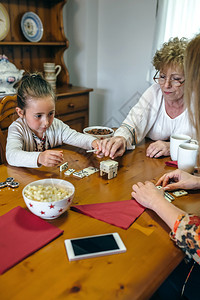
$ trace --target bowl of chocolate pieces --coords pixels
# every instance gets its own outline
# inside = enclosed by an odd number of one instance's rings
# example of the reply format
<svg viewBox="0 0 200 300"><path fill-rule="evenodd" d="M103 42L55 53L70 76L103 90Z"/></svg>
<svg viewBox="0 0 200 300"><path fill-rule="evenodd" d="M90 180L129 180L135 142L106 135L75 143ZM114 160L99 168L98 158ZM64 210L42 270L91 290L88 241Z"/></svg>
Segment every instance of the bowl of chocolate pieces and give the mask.
<svg viewBox="0 0 200 300"><path fill-rule="evenodd" d="M89 134L99 139L103 139L112 137L114 134L114 130L108 127L98 126L93 126L85 128L83 130L84 135L85 134Z"/></svg>

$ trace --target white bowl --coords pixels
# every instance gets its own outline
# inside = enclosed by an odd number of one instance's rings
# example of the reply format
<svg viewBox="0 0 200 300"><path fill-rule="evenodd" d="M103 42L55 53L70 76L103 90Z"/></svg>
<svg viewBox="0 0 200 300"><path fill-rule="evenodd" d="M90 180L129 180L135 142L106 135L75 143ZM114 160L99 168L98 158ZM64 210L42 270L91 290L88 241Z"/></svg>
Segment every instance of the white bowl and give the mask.
<svg viewBox="0 0 200 300"><path fill-rule="evenodd" d="M103 139L112 137L114 134L114 130L112 128L100 126L90 126L92 127L87 127L83 129L83 133L92 135L93 136L99 139ZM107 134L102 134L88 133L88 131L92 130L96 130L94 129L101 130L107 130L111 132Z"/></svg>
<svg viewBox="0 0 200 300"><path fill-rule="evenodd" d="M26 204L29 210L34 214L42 218L43 219L54 219L58 217L62 214L67 210L68 210L72 202L74 196L75 190L75 189L74 185L67 181L59 179L49 178L48 179L44 179L35 181L25 186L22 192L23 197ZM59 188L63 188L64 190L71 191L70 194L63 199L62 200L45 202L41 201L33 200L26 197L24 192L28 186L39 186L37 185L48 186L55 186Z"/></svg>

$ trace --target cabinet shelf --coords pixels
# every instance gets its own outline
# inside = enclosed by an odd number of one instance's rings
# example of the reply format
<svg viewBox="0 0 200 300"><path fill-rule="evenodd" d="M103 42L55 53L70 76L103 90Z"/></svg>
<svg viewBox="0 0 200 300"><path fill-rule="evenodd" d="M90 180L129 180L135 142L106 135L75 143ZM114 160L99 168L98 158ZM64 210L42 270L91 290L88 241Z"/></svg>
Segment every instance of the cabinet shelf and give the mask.
<svg viewBox="0 0 200 300"><path fill-rule="evenodd" d="M66 65L65 65L63 56L65 51L69 47L69 43L64 33L63 22L63 7L67 0L53 0L49 1L45 0L36 1L32 0L26 1L28 0L2 0L2 3L8 12L10 19L10 29L7 35L3 41L0 41L0 54L5 54L12 63L19 69L31 72L40 71L38 72L43 72L43 64L46 62L53 62L57 65L61 65L61 72L57 78L57 85L60 86L69 84L69 74ZM32 11L38 15L43 25L43 35L40 41L36 42L29 42L24 36L21 29L21 21L23 14L28 11Z"/></svg>
<svg viewBox="0 0 200 300"><path fill-rule="evenodd" d="M42 0L38 1L32 0L1 0L1 2L5 7L8 12L10 20L10 29L7 36L0 43L0 54L4 54L8 57L9 61L15 65L18 69L30 72L43 72L43 64L46 62L51 62L61 66L61 71L57 77L56 90L57 101L56 102L56 116L65 122L70 126L75 129L82 132L83 128L88 126L89 104L89 94L93 89L74 87L70 84L69 73L65 64L63 55L69 46L69 42L64 33L63 20L63 7L68 0ZM21 29L21 20L24 14L24 13L32 11L38 15L43 25L43 35L40 41L36 42L30 42L25 38Z"/></svg>
<svg viewBox="0 0 200 300"><path fill-rule="evenodd" d="M59 87L56 89L56 93L57 97L61 97L71 95L71 96L74 95L72 96L83 94L88 94L88 93L93 91L93 89L89 88L73 86L72 85L68 85L67 87L65 86Z"/></svg>
<svg viewBox="0 0 200 300"><path fill-rule="evenodd" d="M67 48L68 46L68 41L62 41L56 42L58 41L52 42L25 42L19 41L21 42L14 41L16 42L11 42L7 41L9 42L0 42L1 47L2 46L6 45L4 46L62 46Z"/></svg>

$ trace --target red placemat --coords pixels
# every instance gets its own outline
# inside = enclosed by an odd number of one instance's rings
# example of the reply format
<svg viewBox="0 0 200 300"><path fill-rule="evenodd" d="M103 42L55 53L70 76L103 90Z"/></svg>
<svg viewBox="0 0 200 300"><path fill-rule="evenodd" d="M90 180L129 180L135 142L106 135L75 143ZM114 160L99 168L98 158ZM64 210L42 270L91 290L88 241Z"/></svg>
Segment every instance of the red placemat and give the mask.
<svg viewBox="0 0 200 300"><path fill-rule="evenodd" d="M99 220L103 221L121 228L126 229L142 214L145 209L145 208L138 203L134 200L127 200L123 201L119 201L103 203L90 204L86 205L79 205L71 206L71 210L81 213Z"/></svg>
<svg viewBox="0 0 200 300"><path fill-rule="evenodd" d="M18 206L0 217L0 274L4 273L7 270L15 265L19 262L45 245L63 233L63 231L53 225L42 219L36 216L22 207Z"/></svg>
<svg viewBox="0 0 200 300"><path fill-rule="evenodd" d="M170 166L178 168L177 161L167 161L164 163L168 166Z"/></svg>

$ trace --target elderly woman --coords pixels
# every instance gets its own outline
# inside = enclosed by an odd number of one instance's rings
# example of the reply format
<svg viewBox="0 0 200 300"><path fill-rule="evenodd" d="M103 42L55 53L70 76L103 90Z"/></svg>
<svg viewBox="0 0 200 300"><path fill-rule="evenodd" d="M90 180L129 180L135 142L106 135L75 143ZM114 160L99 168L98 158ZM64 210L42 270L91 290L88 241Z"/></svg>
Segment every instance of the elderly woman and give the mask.
<svg viewBox="0 0 200 300"><path fill-rule="evenodd" d="M155 187L153 183L149 182L142 183L140 182L133 185L132 196L142 205L152 210L162 218L172 231L170 234L171 237L177 244L187 255L191 260L188 262L183 261L171 274L166 281L165 281L151 300L156 299L166 300L170 299L177 300L181 299L190 300L200 300L200 294L199 290L200 284L200 216L189 214L170 203L164 198L162 192ZM199 35L189 42L186 50L185 63L185 74L186 78L185 87L185 100L189 113L190 119L194 126L199 141L200 143L200 113L199 109L200 105L200 35ZM200 177L192 175L180 170L175 170L175 171L165 174L158 180L157 185L162 185L164 190L189 189L200 189Z"/></svg>
<svg viewBox="0 0 200 300"><path fill-rule="evenodd" d="M171 134L177 132L191 135L193 131L189 121L187 111L184 106L184 102L183 98L184 92L184 83L185 79L184 75L183 64L184 53L188 43L186 39L172 38L168 43L164 43L161 49L156 52L152 62L157 71L154 77L155 83L146 90L136 105L132 108L124 121L115 133L114 137L110 139L106 139L100 142L99 149L97 155L101 152L106 156L110 156L112 158L123 155L126 149L134 149L136 144L141 142L145 136L157 142L151 143L147 150L146 155L152 157L168 156L170 154L169 139Z"/></svg>

